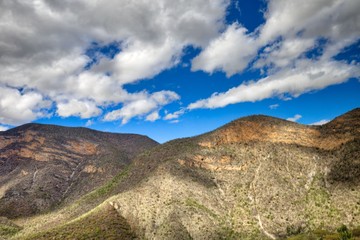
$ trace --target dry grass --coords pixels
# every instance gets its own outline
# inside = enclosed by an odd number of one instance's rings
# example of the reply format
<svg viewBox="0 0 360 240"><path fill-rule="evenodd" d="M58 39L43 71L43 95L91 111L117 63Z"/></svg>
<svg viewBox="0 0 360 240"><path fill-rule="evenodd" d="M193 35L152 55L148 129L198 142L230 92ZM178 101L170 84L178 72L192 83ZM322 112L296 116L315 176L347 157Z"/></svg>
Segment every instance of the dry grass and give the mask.
<svg viewBox="0 0 360 240"><path fill-rule="evenodd" d="M100 207L88 214L64 225L46 231L31 235L24 239L31 240L38 240L57 239L61 240L74 239L80 240L84 239L94 239L92 240L101 239L134 239L136 238L135 234L131 231L130 227L124 218L119 215L116 210L109 205L103 205Z"/></svg>

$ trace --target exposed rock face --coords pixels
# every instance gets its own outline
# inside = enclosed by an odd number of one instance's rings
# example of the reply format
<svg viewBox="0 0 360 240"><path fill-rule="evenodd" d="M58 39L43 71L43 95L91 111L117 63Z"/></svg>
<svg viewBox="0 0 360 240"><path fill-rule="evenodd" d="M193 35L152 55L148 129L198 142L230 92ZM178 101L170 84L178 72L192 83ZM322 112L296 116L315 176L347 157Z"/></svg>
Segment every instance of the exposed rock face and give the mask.
<svg viewBox="0 0 360 240"><path fill-rule="evenodd" d="M208 134L193 138L176 140L157 147L151 153L138 157L132 169L136 169L123 183L123 188L127 190L111 198L112 203L117 203L119 213L125 217L138 235L150 239L275 239L300 231L309 231L320 228L334 230L342 224L350 226L360 226L360 109L356 109L323 126L306 126L264 116L256 116L240 119ZM140 182L138 185L129 185L129 182Z"/></svg>
<svg viewBox="0 0 360 240"><path fill-rule="evenodd" d="M63 202L69 202L103 184L129 164L134 156L143 151L157 145L156 142L144 136L129 134L117 134L105 133L82 128L70 128L47 125L28 124L23 126L0 133L0 216L12 217L26 216L51 209Z"/></svg>

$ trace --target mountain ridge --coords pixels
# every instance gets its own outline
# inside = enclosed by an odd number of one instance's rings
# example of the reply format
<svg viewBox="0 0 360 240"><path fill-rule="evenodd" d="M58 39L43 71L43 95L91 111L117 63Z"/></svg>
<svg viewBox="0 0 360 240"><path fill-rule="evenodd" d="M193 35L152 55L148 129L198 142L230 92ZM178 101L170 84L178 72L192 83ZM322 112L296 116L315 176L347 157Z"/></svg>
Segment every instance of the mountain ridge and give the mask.
<svg viewBox="0 0 360 240"><path fill-rule="evenodd" d="M97 130L85 127L77 126L64 126L52 124L32 123L27 123L13 128L11 128L5 131L0 132L1 133L17 133L22 131L31 130L39 131L40 130L44 132L53 132L54 130L55 129L60 130L71 131L75 131L79 133L84 132L91 132L99 134L110 134L119 135L140 136L152 139L147 136L142 134L127 133L123 133L111 132Z"/></svg>
<svg viewBox="0 0 360 240"><path fill-rule="evenodd" d="M102 217L104 212L110 214L105 222L113 221L127 228L123 231L126 240L135 237L142 239L279 239L290 238L297 234L303 234L303 239L329 238L338 227L345 223L351 230L360 226L360 132L358 127L360 122L360 109L355 109L322 126L308 126L270 117L254 116L238 119L215 130L195 137L172 140L164 144L158 145L136 156L127 167L121 171L117 177L102 187L81 198L74 204L66 205L58 211L36 217L32 220L19 218L14 221L23 228L13 239L71 239L75 236L84 236L80 226L86 225L86 231L94 239L102 239L106 232L92 230L105 228L114 233L120 229L110 224L106 226L93 220ZM120 217L112 214L114 210Z"/></svg>
<svg viewBox="0 0 360 240"><path fill-rule="evenodd" d="M0 133L0 187L0 214L9 217L16 217L29 215L49 210L64 201L71 201L101 185L116 175L120 171L131 163L133 157L142 151L146 150L158 144L153 140L144 136L133 134L117 134L101 132L84 128L69 128L52 125L30 124L25 125L5 131Z"/></svg>
<svg viewBox="0 0 360 240"><path fill-rule="evenodd" d="M159 237L167 240L166 231L176 232L168 223L174 221L174 225L184 230L195 239L215 239L226 236L230 239L263 239L284 237L297 231L306 232L322 227L333 231L343 223L353 226L359 225L359 193L360 165L357 163L359 159L359 130L356 126L359 122L359 108L345 114L346 118L353 116L357 124L347 123L343 125L347 129L333 128L332 124L337 123L339 118L323 126L308 126L272 118L276 122L295 127L291 132L282 131L284 126L280 126L281 131L273 137L289 137L283 141L268 141L268 135L241 134L241 130L265 131L258 126L245 126L248 119L259 119L259 117L242 118L208 133L191 138L174 140L159 146L145 156L141 155L133 162L138 174L145 177L139 182L136 172L130 175L139 184L123 191L111 200L119 205L119 212L125 217L140 236L147 238ZM163 232L156 228L149 227L152 221L158 222L157 226L165 224L167 230ZM201 227L196 228L188 214L201 217L198 223ZM143 174L140 169L150 169L152 173ZM176 184L178 191L173 190L170 183ZM135 205L129 200L141 198ZM159 198L149 205L146 200ZM346 201L342 196L348 192ZM148 193L140 196L136 192ZM315 137L316 141L308 141ZM188 213L183 215L182 210ZM230 133L230 138L225 134ZM350 219L343 216L351 216ZM350 166L352 171L348 172Z"/></svg>

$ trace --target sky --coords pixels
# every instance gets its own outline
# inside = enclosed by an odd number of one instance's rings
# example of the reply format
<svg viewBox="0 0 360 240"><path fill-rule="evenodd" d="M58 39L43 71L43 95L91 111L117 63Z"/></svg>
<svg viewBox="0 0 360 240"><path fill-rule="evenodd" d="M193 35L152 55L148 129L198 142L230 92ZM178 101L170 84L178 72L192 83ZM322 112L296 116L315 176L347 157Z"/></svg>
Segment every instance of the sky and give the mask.
<svg viewBox="0 0 360 240"><path fill-rule="evenodd" d="M1 0L0 5L0 131L31 122L69 126L81 126L103 131L126 133L136 133L146 135L162 143L176 138L193 136L212 130L237 118L255 114L264 114L304 124L320 125L360 105L360 1L356 0L138 0L93 0Z"/></svg>

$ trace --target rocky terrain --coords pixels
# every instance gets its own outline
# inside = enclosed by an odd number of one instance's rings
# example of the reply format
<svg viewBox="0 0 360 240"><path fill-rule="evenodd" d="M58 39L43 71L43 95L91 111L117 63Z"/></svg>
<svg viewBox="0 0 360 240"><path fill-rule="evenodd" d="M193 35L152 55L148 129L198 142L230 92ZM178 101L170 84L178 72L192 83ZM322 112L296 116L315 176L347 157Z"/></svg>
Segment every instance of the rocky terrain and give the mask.
<svg viewBox="0 0 360 240"><path fill-rule="evenodd" d="M342 224L355 228L360 225L360 109L356 109L322 126L308 126L264 116L253 116L237 120L210 133L193 138L176 140L160 146L156 148L145 156L141 156L135 161L134 169L153 169L139 185L108 200L119 205L119 213L127 219L132 227L140 236L150 239L184 239L184 235L196 239L267 239L283 238L290 235L322 229L334 231Z"/></svg>
<svg viewBox="0 0 360 240"><path fill-rule="evenodd" d="M31 218L22 218L14 219L13 223L22 228L11 236L15 239L195 239L337 239L347 234L347 229L352 229L354 239L360 239L360 109L355 109L322 126L308 126L266 116L252 116L236 120L212 132L195 137L175 140L155 147L137 156L131 164L108 183L57 211ZM100 223L93 219L104 219Z"/></svg>
<svg viewBox="0 0 360 240"><path fill-rule="evenodd" d="M23 216L28 216L53 209L59 205L68 203L100 186L111 179L120 171L130 164L133 157L143 151L157 145L156 142L144 136L128 134L117 134L105 133L82 128L69 128L56 126L35 124L28 124L0 133L0 216L11 218Z"/></svg>

